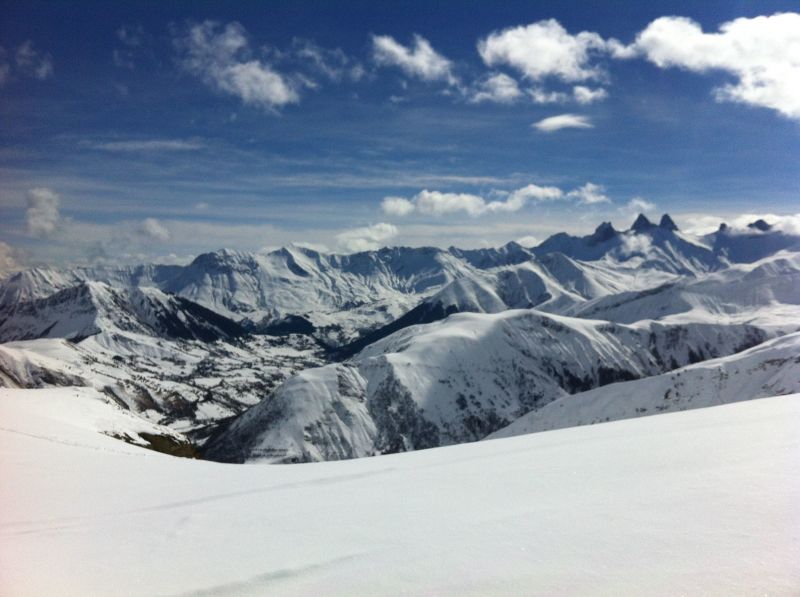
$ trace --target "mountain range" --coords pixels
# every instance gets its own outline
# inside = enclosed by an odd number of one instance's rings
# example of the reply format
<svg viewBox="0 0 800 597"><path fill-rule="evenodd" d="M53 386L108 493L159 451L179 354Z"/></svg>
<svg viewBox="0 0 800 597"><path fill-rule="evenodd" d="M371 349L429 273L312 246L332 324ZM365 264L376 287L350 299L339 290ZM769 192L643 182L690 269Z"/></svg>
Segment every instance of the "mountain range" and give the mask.
<svg viewBox="0 0 800 597"><path fill-rule="evenodd" d="M167 429L205 458L227 461L293 462L350 458L475 441L511 430L552 428L555 412L560 427L708 404L712 375L701 373L747 355L747 370L771 371L781 358L781 384L741 384L741 391L723 401L746 399L800 391L797 360L784 359L800 326L800 239L758 220L742 230L724 226L705 237L682 233L667 214L656 224L641 214L627 231L603 223L588 237L560 233L531 248L514 243L487 249L389 248L346 255L330 254L295 246L259 254L225 250L202 254L187 265L100 266L65 269L37 268L20 272L0 282L0 385L19 388L78 386L90 389L154 427ZM676 382L677 372L698 382L701 399L657 402Z"/></svg>

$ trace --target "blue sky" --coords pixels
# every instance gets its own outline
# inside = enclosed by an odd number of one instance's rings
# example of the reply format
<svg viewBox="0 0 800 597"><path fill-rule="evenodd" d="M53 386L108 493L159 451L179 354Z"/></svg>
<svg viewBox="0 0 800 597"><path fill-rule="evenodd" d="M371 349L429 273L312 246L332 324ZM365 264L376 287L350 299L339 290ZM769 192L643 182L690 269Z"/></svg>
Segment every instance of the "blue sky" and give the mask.
<svg viewBox="0 0 800 597"><path fill-rule="evenodd" d="M5 2L0 38L0 264L79 263L98 261L176 260L224 246L252 250L298 241L344 252L388 244L483 246L519 239L532 243L556 231L589 232L603 219L625 228L637 211L671 212L684 227L701 230L749 213L791 216L800 210L800 5L796 2L580 2L425 2L121 3Z"/></svg>

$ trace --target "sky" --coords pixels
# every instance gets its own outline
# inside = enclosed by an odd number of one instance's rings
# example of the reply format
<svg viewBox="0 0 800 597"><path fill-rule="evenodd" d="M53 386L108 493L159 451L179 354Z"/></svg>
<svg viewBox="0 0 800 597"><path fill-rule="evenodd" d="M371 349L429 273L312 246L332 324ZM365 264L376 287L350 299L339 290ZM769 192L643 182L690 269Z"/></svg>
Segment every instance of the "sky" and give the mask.
<svg viewBox="0 0 800 597"><path fill-rule="evenodd" d="M684 230L700 233L761 214L800 228L800 2L753 2L391 2L53 2L5 0L0 7L0 271L31 265L186 261L198 253L224 247L255 251L296 243L344 253L388 245L497 246L512 240L533 245L555 232L589 233L603 220L626 229L639 211L655 217L668 211Z"/></svg>

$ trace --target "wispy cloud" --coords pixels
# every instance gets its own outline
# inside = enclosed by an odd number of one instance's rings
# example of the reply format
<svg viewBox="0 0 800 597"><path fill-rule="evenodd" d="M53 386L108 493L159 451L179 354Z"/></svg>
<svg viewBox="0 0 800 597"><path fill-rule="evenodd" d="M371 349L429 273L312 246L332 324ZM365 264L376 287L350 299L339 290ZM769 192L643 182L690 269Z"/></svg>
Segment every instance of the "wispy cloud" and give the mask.
<svg viewBox="0 0 800 597"><path fill-rule="evenodd" d="M414 35L412 46L405 46L398 42L393 37L386 35L372 35L373 59L378 65L398 67L408 75L427 81L444 81L450 84L455 84L457 80L453 73L453 63L442 55L435 51L428 40L419 35Z"/></svg>
<svg viewBox="0 0 800 597"><path fill-rule="evenodd" d="M605 188L601 185L589 182L580 187L571 191L566 195L569 197L577 200L581 203L586 204L611 203L611 199L605 194Z"/></svg>
<svg viewBox="0 0 800 597"><path fill-rule="evenodd" d="M137 233L148 239L164 242L168 241L170 237L170 232L160 221L155 218L150 217L143 220L136 229Z"/></svg>
<svg viewBox="0 0 800 597"><path fill-rule="evenodd" d="M16 272L23 268L22 256L22 252L3 241L0 241L0 280Z"/></svg>
<svg viewBox="0 0 800 597"><path fill-rule="evenodd" d="M52 75L54 71L52 57L48 54L42 53L36 50L32 41L28 40L18 46L15 52L15 60L18 69L27 75L40 80L46 79Z"/></svg>
<svg viewBox="0 0 800 597"><path fill-rule="evenodd" d="M26 195L28 207L26 213L26 222L28 233L36 237L44 237L50 235L55 232L60 220L60 215L59 208L60 198L58 194L48 188L42 187L38 187L29 190Z"/></svg>
<svg viewBox="0 0 800 597"><path fill-rule="evenodd" d="M114 152L152 152L175 151L192 151L201 149L205 146L200 140L194 139L140 139L138 140L106 141L88 141L83 144L92 149Z"/></svg>
<svg viewBox="0 0 800 597"><path fill-rule="evenodd" d="M53 60L50 54L41 52L36 49L32 40L27 40L12 50L7 50L0 45L0 88L11 80L13 74L36 79L42 81L51 77L54 72Z"/></svg>

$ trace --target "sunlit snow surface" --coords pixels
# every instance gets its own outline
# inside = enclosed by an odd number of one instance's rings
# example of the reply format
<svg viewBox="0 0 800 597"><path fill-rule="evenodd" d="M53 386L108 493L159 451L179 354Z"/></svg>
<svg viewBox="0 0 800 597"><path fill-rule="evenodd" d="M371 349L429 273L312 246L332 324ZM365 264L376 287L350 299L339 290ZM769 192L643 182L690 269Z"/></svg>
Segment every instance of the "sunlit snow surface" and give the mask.
<svg viewBox="0 0 800 597"><path fill-rule="evenodd" d="M114 440L96 432L136 424L111 403L90 403L91 396L58 397L67 390L0 390L0 595L489 595L567 594L644 595L790 595L800 590L800 394L716 407L376 458L292 466L226 465L167 457Z"/></svg>

